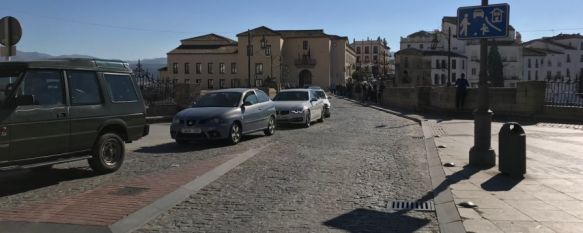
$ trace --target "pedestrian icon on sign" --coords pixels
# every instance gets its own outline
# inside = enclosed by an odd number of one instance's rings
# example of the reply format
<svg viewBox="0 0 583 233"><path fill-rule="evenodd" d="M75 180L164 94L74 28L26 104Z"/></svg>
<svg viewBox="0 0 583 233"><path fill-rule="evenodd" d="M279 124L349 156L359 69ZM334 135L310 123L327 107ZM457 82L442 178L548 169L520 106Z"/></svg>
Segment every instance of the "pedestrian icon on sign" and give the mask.
<svg viewBox="0 0 583 233"><path fill-rule="evenodd" d="M482 35L486 35L489 31L489 28L486 24L485 22L483 25L482 23L482 26L480 30L481 30L482 34Z"/></svg>
<svg viewBox="0 0 583 233"><path fill-rule="evenodd" d="M471 23L469 23L468 16L468 14L465 14L464 18L460 24L461 28L460 31L460 35L462 35L467 36L468 28L469 25L471 25Z"/></svg>

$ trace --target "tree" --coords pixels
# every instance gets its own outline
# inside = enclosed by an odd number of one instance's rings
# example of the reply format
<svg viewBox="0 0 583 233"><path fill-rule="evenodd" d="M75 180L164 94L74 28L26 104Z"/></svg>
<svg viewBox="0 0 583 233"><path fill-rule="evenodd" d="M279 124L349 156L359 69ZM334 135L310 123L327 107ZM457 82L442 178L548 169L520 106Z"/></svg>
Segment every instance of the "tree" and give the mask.
<svg viewBox="0 0 583 233"><path fill-rule="evenodd" d="M352 75L351 79L354 80L360 80L360 70L358 69L359 70L355 70L352 74Z"/></svg>
<svg viewBox="0 0 583 233"><path fill-rule="evenodd" d="M369 67L365 67L365 69L358 69L352 73L352 78L353 80L362 81L367 80L372 74L368 68Z"/></svg>
<svg viewBox="0 0 583 233"><path fill-rule="evenodd" d="M503 70L503 64L500 53L499 54L498 48L496 44L494 44L491 48L488 57L488 78L491 82L492 87L503 87L504 85Z"/></svg>

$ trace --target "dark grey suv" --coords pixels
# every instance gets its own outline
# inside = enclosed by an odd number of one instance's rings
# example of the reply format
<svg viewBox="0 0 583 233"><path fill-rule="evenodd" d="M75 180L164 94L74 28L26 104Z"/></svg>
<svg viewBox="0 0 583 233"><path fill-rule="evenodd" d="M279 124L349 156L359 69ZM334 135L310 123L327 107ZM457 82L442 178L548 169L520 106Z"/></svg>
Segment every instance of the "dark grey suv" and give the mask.
<svg viewBox="0 0 583 233"><path fill-rule="evenodd" d="M146 123L144 102L127 63L119 61L87 59L67 59L26 62L0 62L0 170L23 168L46 168L54 164L87 159L92 169L102 173L116 171L122 165L125 155L125 143L137 140L149 133L149 128Z"/></svg>

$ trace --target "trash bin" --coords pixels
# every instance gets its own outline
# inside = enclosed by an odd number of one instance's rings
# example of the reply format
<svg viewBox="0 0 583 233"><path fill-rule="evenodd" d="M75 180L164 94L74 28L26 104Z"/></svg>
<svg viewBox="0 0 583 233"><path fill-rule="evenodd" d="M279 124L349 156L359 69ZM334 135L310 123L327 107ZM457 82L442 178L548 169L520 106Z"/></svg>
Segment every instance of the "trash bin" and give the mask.
<svg viewBox="0 0 583 233"><path fill-rule="evenodd" d="M526 136L524 131L520 124L513 122L505 123L500 130L499 135L499 171L512 177L522 178L526 172Z"/></svg>

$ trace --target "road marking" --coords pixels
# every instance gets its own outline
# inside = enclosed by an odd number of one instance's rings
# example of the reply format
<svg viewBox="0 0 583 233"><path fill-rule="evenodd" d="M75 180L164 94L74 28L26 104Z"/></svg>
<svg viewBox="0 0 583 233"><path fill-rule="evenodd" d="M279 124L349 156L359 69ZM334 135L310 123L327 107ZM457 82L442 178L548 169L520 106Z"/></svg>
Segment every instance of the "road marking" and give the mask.
<svg viewBox="0 0 583 233"><path fill-rule="evenodd" d="M129 211L127 217L124 212L118 217L117 213L101 212L103 208L109 209L108 205L102 206L98 202L94 203L94 210L84 209L87 201L91 202L91 198L98 198L103 199L103 195L119 190L119 184L114 184L95 189L78 195L77 199L71 197L55 201L60 203L37 204L39 208L44 206L48 216L36 216L45 213L41 210L32 212L28 206L21 210L10 210L0 214L0 233L28 232L33 233L37 232L48 233L74 233L78 232L103 233L124 233L133 231L141 227L151 220L182 202L198 191L270 146L273 143L268 143L258 148L249 149L243 153L222 155L216 162L211 160L197 164L193 164L195 170L190 170L194 176L197 169L205 169L204 166L210 166L207 171L193 177L189 182L186 176L183 185L172 188L170 192L156 199L155 192L146 193L153 190L147 190L140 194L131 197L131 201L120 207L122 211L128 206L139 207ZM149 176L140 176L126 182L137 187L141 185L153 188L158 188L163 191L168 184L156 184L148 180L156 177L154 173ZM71 215L76 213L64 213L72 217L64 218L57 216L54 207L60 205L80 212L78 217ZM182 175L179 170L173 171L171 170L161 175L171 178ZM99 219L85 218L89 211L89 215L103 213L103 216L96 215ZM75 204L67 203L67 200L80 201L84 203ZM116 201L101 201L110 205ZM148 195L155 199L148 200ZM225 159L223 163L219 161ZM51 209L46 209L48 205Z"/></svg>
<svg viewBox="0 0 583 233"><path fill-rule="evenodd" d="M150 204L109 226L112 233L124 233L134 231L156 217L182 202L198 191L219 178L223 175L254 156L270 145L272 143L269 143L257 149L251 149L238 155L234 158L218 166L201 176L182 186L173 192L170 193Z"/></svg>

